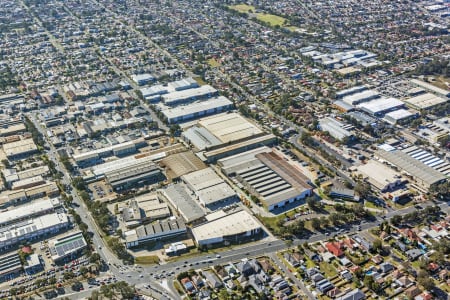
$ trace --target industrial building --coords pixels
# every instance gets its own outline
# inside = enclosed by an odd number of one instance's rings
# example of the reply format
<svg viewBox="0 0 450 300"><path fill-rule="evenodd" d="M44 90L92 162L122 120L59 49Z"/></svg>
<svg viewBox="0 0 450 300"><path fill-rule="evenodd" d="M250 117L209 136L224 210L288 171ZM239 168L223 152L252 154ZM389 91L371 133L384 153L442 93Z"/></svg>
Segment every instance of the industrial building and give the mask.
<svg viewBox="0 0 450 300"><path fill-rule="evenodd" d="M142 138L134 140L125 142L98 149L85 152L78 153L73 155L74 160L78 166L85 167L89 165L95 164L100 162L102 158L113 156L122 156L131 154L136 152L139 147L146 145L145 140Z"/></svg>
<svg viewBox="0 0 450 300"><path fill-rule="evenodd" d="M51 213L55 211L55 209L61 206L61 204L58 198L53 198L51 199L46 199L40 200L9 210L0 213L0 228L4 228L10 225L15 223L19 223L25 220Z"/></svg>
<svg viewBox="0 0 450 300"><path fill-rule="evenodd" d="M129 248L136 247L150 241L162 240L169 239L182 234L186 233L187 229L185 224L182 219L173 217L166 219L157 221L151 224L145 225L140 226L135 229L128 231L123 234L125 235L126 247Z"/></svg>
<svg viewBox="0 0 450 300"><path fill-rule="evenodd" d="M431 93L424 93L426 94L421 94L417 96L404 100L407 106L417 110L426 110L431 109L439 105L446 103L448 99L443 98Z"/></svg>
<svg viewBox="0 0 450 300"><path fill-rule="evenodd" d="M381 149L374 154L380 159L384 161L393 166L401 170L403 175L414 180L414 184L412 185L423 191L428 192L429 188L434 185L444 182L447 178L440 172L427 165L419 160L412 157L406 153L402 151L398 150L388 151Z"/></svg>
<svg viewBox="0 0 450 300"><path fill-rule="evenodd" d="M447 116L433 121L433 125L438 127L445 131L445 132L450 133L450 117Z"/></svg>
<svg viewBox="0 0 450 300"><path fill-rule="evenodd" d="M290 163L287 160L281 153L276 153L265 146L251 151L219 160L218 163L224 173L230 176L235 175L237 180L251 193L256 196L269 211L275 210L275 209L305 198L312 194L312 187L309 183L309 179L304 175L299 167L294 162Z"/></svg>
<svg viewBox="0 0 450 300"><path fill-rule="evenodd" d="M181 176L192 172L204 169L207 167L194 153L190 151L185 152L177 153L164 158L160 162L161 166L165 167L165 172L168 178L174 180L172 179L177 179Z"/></svg>
<svg viewBox="0 0 450 300"><path fill-rule="evenodd" d="M183 180L190 190L194 192L198 200L202 206L207 208L212 211L219 209L237 202L239 198L235 192L215 171L210 168L207 168L202 170L197 171L181 176L182 181Z"/></svg>
<svg viewBox="0 0 450 300"><path fill-rule="evenodd" d="M137 160L129 162L130 164L121 166L113 170L108 171L104 174L107 181L115 191L121 191L140 186L144 185L153 184L160 181L164 180L165 178L161 171L154 163L143 160Z"/></svg>
<svg viewBox="0 0 450 300"><path fill-rule="evenodd" d="M38 152L37 147L34 142L33 139L29 138L17 141L4 144L3 145L3 150L7 158L10 160L22 159L34 154Z"/></svg>
<svg viewBox="0 0 450 300"><path fill-rule="evenodd" d="M424 89L441 97L445 97L448 98L450 97L450 91L448 90L443 89L421 80L415 79L411 79L410 82L413 85Z"/></svg>
<svg viewBox="0 0 450 300"><path fill-rule="evenodd" d="M191 231L198 246L206 246L218 244L233 244L244 241L245 239L249 239L261 233L262 229L260 225L249 213L244 210L235 211L228 213L222 210L221 210L207 216L207 222L195 227L193 227Z"/></svg>
<svg viewBox="0 0 450 300"><path fill-rule="evenodd" d="M382 97L382 98L377 99L362 103L358 105L358 108L364 111L373 116L375 116L379 117L388 112L394 111L403 107L404 105L405 104L401 101L395 98L386 98Z"/></svg>
<svg viewBox="0 0 450 300"><path fill-rule="evenodd" d="M11 253L1 256L0 257L0 282L7 281L18 276L21 273L22 269L22 264L19 256L16 251L15 253Z"/></svg>
<svg viewBox="0 0 450 300"><path fill-rule="evenodd" d="M162 94L161 98L165 105L170 106L176 106L181 104L190 102L198 100L208 99L218 95L218 93L216 89L209 85L204 85L197 88L190 88L186 89L176 90L167 94Z"/></svg>
<svg viewBox="0 0 450 300"><path fill-rule="evenodd" d="M346 103L353 106L361 103L376 99L380 97L379 93L373 90L364 90L364 91L356 93L351 94L343 97L342 102Z"/></svg>
<svg viewBox="0 0 450 300"><path fill-rule="evenodd" d="M197 221L201 219L206 215L205 211L204 211L193 197L192 193L189 190L183 183L178 183L176 184L172 184L162 189L157 190L159 196L168 201L178 214L182 216L186 223L192 223Z"/></svg>
<svg viewBox="0 0 450 300"><path fill-rule="evenodd" d="M319 120L319 127L321 131L327 132L334 138L341 141L345 139L351 139L354 135L348 130L352 128L352 125L348 125L344 124L337 120L331 117L326 117Z"/></svg>
<svg viewBox="0 0 450 300"><path fill-rule="evenodd" d="M150 74L134 74L136 75L132 75L131 77L134 82L140 86L147 84L155 80L155 77Z"/></svg>
<svg viewBox="0 0 450 300"><path fill-rule="evenodd" d="M354 87L342 90L336 92L336 99L340 99L346 96L347 96L362 92L368 89L367 88L366 86L356 86Z"/></svg>
<svg viewBox="0 0 450 300"><path fill-rule="evenodd" d="M172 108L165 107L160 110L164 116L169 124L174 124L198 118L205 116L227 111L233 108L233 102L223 96L218 97L209 99L184 105L177 106Z"/></svg>
<svg viewBox="0 0 450 300"><path fill-rule="evenodd" d="M418 116L418 112L413 110L401 109L399 109L385 114L384 116L384 120L389 123L394 125L395 124L404 124Z"/></svg>
<svg viewBox="0 0 450 300"><path fill-rule="evenodd" d="M62 262L66 259L71 260L81 254L83 250L88 246L85 240L81 231L77 231L66 235L63 237L49 240L48 244L52 260L57 263Z"/></svg>
<svg viewBox="0 0 450 300"><path fill-rule="evenodd" d="M357 174L362 176L366 181L381 192L385 192L393 189L403 183L404 181L399 173L386 165L374 160L370 160L366 163L357 167L356 166Z"/></svg>
<svg viewBox="0 0 450 300"><path fill-rule="evenodd" d="M0 234L0 249L7 249L24 241L28 241L39 238L44 235L54 234L60 231L60 230L69 226L69 221L67 215L64 213L52 213L29 219L9 225L1 229Z"/></svg>
<svg viewBox="0 0 450 300"><path fill-rule="evenodd" d="M259 136L240 142L229 145L226 145L222 147L219 147L213 150L203 152L202 156L204 160L210 163L213 163L220 159L228 156L233 155L256 148L264 146L270 146L274 145L277 141L276 135L271 134L264 134L266 135Z"/></svg>
<svg viewBox="0 0 450 300"><path fill-rule="evenodd" d="M429 152L420 147L414 146L409 147L401 150L405 153L411 157L434 169L435 170L448 177L450 177L450 162L444 158L440 158Z"/></svg>
<svg viewBox="0 0 450 300"><path fill-rule="evenodd" d="M1 127L0 130L0 137L4 137L19 134L23 133L26 131L26 127L23 123L19 123L17 124L13 124L6 127Z"/></svg>
<svg viewBox="0 0 450 300"><path fill-rule="evenodd" d="M48 166L44 165L45 166L41 166L17 172L16 169L3 169L2 172L6 184L11 187L12 184L17 181L26 179L31 177L40 176L46 176L49 174L49 170Z"/></svg>
<svg viewBox="0 0 450 300"><path fill-rule="evenodd" d="M148 193L136 197L130 201L127 207L123 208L121 214L122 219L125 224L127 228L130 228L138 226L142 224L148 223L158 219L166 218L170 216L170 210L167 204L160 201L156 193Z"/></svg>
<svg viewBox="0 0 450 300"><path fill-rule="evenodd" d="M24 189L14 190L9 190L4 192L0 194L0 206L6 206L16 204L24 201L31 200L44 197L54 197L59 195L59 189L56 183L52 181L43 184Z"/></svg>

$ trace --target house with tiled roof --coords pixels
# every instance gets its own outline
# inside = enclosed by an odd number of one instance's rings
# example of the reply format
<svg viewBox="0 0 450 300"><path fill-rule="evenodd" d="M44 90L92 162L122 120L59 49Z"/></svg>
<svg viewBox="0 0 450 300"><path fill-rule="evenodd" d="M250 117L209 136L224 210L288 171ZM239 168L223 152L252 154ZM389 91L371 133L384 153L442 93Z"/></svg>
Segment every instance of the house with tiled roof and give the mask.
<svg viewBox="0 0 450 300"><path fill-rule="evenodd" d="M343 256L344 254L344 252L342 250L342 243L338 242L329 242L325 244L325 246L329 252L331 252L334 256L339 257Z"/></svg>

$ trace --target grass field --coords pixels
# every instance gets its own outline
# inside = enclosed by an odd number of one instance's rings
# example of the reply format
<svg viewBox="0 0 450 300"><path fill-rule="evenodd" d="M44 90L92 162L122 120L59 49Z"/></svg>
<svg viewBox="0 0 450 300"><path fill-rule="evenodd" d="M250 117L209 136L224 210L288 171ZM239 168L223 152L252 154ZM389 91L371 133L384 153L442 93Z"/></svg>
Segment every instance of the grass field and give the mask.
<svg viewBox="0 0 450 300"><path fill-rule="evenodd" d="M159 259L158 256L154 255L150 255L146 256L139 256L135 258L135 262L138 264L155 264L159 263Z"/></svg>
<svg viewBox="0 0 450 300"><path fill-rule="evenodd" d="M257 15L257 19L261 21L265 22L269 24L273 27L278 25L279 26L283 26L284 22L285 24L286 19L282 17L270 14L258 13Z"/></svg>
<svg viewBox="0 0 450 300"><path fill-rule="evenodd" d="M211 67L216 68L214 67L219 67L221 65L216 59L212 58L210 60L209 58L207 62Z"/></svg>
<svg viewBox="0 0 450 300"><path fill-rule="evenodd" d="M255 12L255 7L250 5L243 4L240 4L231 6L228 7L239 12L243 13L247 13L251 11Z"/></svg>

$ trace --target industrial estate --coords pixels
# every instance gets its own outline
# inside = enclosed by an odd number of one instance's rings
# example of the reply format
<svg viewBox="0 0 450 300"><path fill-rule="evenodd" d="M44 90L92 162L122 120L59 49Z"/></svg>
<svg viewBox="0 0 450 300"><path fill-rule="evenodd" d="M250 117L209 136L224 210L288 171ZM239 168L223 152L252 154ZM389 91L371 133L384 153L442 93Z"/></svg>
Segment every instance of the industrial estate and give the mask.
<svg viewBox="0 0 450 300"><path fill-rule="evenodd" d="M412 299L416 300L447 299L450 292L450 75L449 0L403 1L281 1L103 0L2 0L0 6L0 299L306 299L313 300Z"/></svg>

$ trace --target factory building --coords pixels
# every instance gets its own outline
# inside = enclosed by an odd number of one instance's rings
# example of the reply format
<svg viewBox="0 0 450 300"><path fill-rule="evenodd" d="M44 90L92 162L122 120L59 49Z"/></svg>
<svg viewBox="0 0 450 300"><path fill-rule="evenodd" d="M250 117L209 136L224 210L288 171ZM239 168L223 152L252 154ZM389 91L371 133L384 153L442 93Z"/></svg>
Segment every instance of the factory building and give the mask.
<svg viewBox="0 0 450 300"><path fill-rule="evenodd" d="M219 96L219 97L192 103L171 108L164 107L160 110L164 116L169 124L174 124L202 117L227 111L233 108L233 102L223 96Z"/></svg>
<svg viewBox="0 0 450 300"><path fill-rule="evenodd" d="M399 109L385 114L384 116L384 120L389 123L394 125L397 124L403 124L407 123L418 116L418 112L413 110L401 109Z"/></svg>
<svg viewBox="0 0 450 300"><path fill-rule="evenodd" d="M113 170L108 171L104 174L107 181L115 191L121 191L140 186L145 185L152 184L156 183L165 179L165 178L160 169L153 163L148 162L139 160L136 160L128 165L122 166Z"/></svg>
<svg viewBox="0 0 450 300"><path fill-rule="evenodd" d="M262 232L262 228L259 224L249 213L244 210L233 211L228 213L222 210L221 210L207 216L207 222L195 227L193 227L191 231L198 246L207 246L221 244L225 244L225 245L238 243L254 237Z"/></svg>
<svg viewBox="0 0 450 300"><path fill-rule="evenodd" d="M212 211L219 209L237 202L239 198L235 192L215 171L210 168L208 168L197 171L181 176L181 178L192 192L193 191L201 205Z"/></svg>
<svg viewBox="0 0 450 300"><path fill-rule="evenodd" d="M365 86L356 86L351 88L350 88L339 91L336 92L336 99L342 99L343 97L351 95L365 91L368 88Z"/></svg>
<svg viewBox="0 0 450 300"><path fill-rule="evenodd" d="M447 179L445 175L438 171L434 169L430 166L411 156L407 153L399 150L385 151L387 150L380 149L375 154L379 159L399 169L405 177L412 179L415 183L411 185L422 191L427 192L434 185L445 182Z"/></svg>
<svg viewBox="0 0 450 300"><path fill-rule="evenodd" d="M48 244L52 260L56 263L62 262L66 259L72 260L74 258L80 255L84 249L88 246L85 240L81 231L76 231L59 238L49 240Z"/></svg>
<svg viewBox="0 0 450 300"><path fill-rule="evenodd" d="M30 139L25 139L17 141L4 144L3 145L3 150L7 158L10 160L22 159L34 154L38 152L37 147L34 142L33 139L29 138Z"/></svg>
<svg viewBox="0 0 450 300"><path fill-rule="evenodd" d="M164 240L169 239L182 234L185 234L187 230L185 223L179 218L172 217L164 220L159 220L151 224L145 225L140 226L135 229L128 231L124 233L126 242L126 247L129 248L136 247L150 241Z"/></svg>
<svg viewBox="0 0 450 300"><path fill-rule="evenodd" d="M368 101L379 98L380 96L378 92L371 90L364 90L364 91L356 93L355 93L342 97L342 102L346 103L353 106Z"/></svg>
<svg viewBox="0 0 450 300"><path fill-rule="evenodd" d="M16 251L15 253L11 253L1 256L0 257L0 282L7 281L20 275L20 274L22 270L22 264L19 256Z"/></svg>
<svg viewBox="0 0 450 300"><path fill-rule="evenodd" d="M156 193L149 193L138 196L131 200L127 206L122 209L121 214L122 219L125 224L127 228L132 228L138 226L142 224L148 223L158 219L166 218L170 216L170 210L167 204L160 201Z"/></svg>
<svg viewBox="0 0 450 300"><path fill-rule="evenodd" d="M61 204L58 198L53 198L51 199L47 199L39 200L29 204L23 205L19 207L9 210L0 213L0 228L4 228L12 224L17 223L36 217L51 213L55 211L55 209L61 206Z"/></svg>
<svg viewBox="0 0 450 300"><path fill-rule="evenodd" d="M186 223L194 223L198 221L203 218L206 214L204 210L200 206L194 198L193 194L184 183L178 183L176 184L172 184L162 189L157 190L158 196L165 200L167 200L177 213L182 216Z"/></svg>
<svg viewBox="0 0 450 300"><path fill-rule="evenodd" d="M352 128L352 125L346 125L333 118L329 117L325 117L325 118L319 120L319 127L321 131L327 132L334 138L341 141L345 139L351 139L354 135L348 130Z"/></svg>
<svg viewBox="0 0 450 300"><path fill-rule="evenodd" d="M216 89L209 85L204 85L197 88L191 88L176 90L173 92L166 94L162 94L161 98L165 105L173 107L182 104L192 102L192 101L208 99L218 95L218 93Z"/></svg>
<svg viewBox="0 0 450 300"><path fill-rule="evenodd" d="M436 94L428 93L424 93L426 94L421 94L417 96L404 100L407 106L417 110L428 110L433 108L439 105L446 103L448 99L441 97L434 95Z"/></svg>
<svg viewBox="0 0 450 300"><path fill-rule="evenodd" d="M21 222L12 224L5 227L0 231L0 250L6 250L22 242L37 239L44 235L54 234L58 233L62 229L69 227L69 219L65 213L52 213L25 220Z"/></svg>
<svg viewBox="0 0 450 300"><path fill-rule="evenodd" d="M164 158L160 161L160 165L164 167L166 175L172 180L177 179L181 176L189 173L203 169L207 167L194 153L190 151L185 152L177 153Z"/></svg>
<svg viewBox="0 0 450 300"><path fill-rule="evenodd" d="M415 79L411 79L410 82L413 85L424 89L441 97L449 98L450 96L450 91L448 90L443 89L421 80Z"/></svg>
<svg viewBox="0 0 450 300"><path fill-rule="evenodd" d="M358 175L362 175L363 179L364 179L379 191L384 192L394 189L404 182L404 181L399 173L386 165L374 160L370 160L365 164L361 165L356 168Z"/></svg>
<svg viewBox="0 0 450 300"><path fill-rule="evenodd" d="M221 167L223 172L229 176L235 175L236 179L251 193L258 198L267 209L271 211L290 203L304 199L312 194L312 187L309 183L309 179L302 173L300 168L293 163L289 163L281 153L276 153L266 147L264 147L240 154L219 160L218 163Z"/></svg>
<svg viewBox="0 0 450 300"><path fill-rule="evenodd" d="M358 108L364 111L373 116L379 117L386 113L402 108L405 104L403 102L395 98L386 98L382 97L382 98L377 99L362 103L358 105Z"/></svg>

